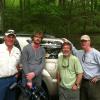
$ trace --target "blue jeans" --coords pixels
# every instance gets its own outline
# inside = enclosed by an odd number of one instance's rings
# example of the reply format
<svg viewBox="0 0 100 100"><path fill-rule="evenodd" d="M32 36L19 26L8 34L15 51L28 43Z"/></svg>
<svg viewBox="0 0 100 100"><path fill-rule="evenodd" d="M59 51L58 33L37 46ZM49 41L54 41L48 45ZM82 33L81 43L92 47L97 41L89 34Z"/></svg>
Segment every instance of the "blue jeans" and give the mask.
<svg viewBox="0 0 100 100"><path fill-rule="evenodd" d="M10 76L12 77L0 78L0 100L15 100L15 90L11 90L9 89L10 85L14 83L15 81L16 83L16 80L15 76Z"/></svg>

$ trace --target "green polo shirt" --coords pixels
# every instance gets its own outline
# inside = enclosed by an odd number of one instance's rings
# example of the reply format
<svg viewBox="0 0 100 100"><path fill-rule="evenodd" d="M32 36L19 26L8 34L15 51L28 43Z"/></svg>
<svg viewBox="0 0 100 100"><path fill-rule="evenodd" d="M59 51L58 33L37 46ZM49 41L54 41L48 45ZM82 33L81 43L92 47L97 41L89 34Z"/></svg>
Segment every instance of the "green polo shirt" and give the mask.
<svg viewBox="0 0 100 100"><path fill-rule="evenodd" d="M64 58L62 54L58 59L58 71L60 74L61 79L60 84L60 86L67 88L70 88L71 89L73 84L75 83L76 79L76 75L83 72L82 67L77 57L72 55L70 55L70 57L65 58L65 56Z"/></svg>

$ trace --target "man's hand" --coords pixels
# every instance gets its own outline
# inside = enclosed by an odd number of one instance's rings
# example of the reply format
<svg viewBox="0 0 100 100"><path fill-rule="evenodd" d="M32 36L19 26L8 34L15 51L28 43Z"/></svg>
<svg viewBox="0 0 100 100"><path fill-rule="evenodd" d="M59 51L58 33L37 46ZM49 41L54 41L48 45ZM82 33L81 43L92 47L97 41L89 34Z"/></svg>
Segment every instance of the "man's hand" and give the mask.
<svg viewBox="0 0 100 100"><path fill-rule="evenodd" d="M72 87L72 90L75 91L79 88L78 87L75 83Z"/></svg>
<svg viewBox="0 0 100 100"><path fill-rule="evenodd" d="M94 85L98 80L98 77L96 76L92 78L91 81Z"/></svg>
<svg viewBox="0 0 100 100"><path fill-rule="evenodd" d="M26 79L30 81L35 77L35 73L33 72L29 72L31 73L26 74Z"/></svg>
<svg viewBox="0 0 100 100"><path fill-rule="evenodd" d="M22 68L23 67L18 64L16 67L19 72Z"/></svg>
<svg viewBox="0 0 100 100"><path fill-rule="evenodd" d="M32 82L30 81L28 82L27 83L27 87L31 89L32 87Z"/></svg>

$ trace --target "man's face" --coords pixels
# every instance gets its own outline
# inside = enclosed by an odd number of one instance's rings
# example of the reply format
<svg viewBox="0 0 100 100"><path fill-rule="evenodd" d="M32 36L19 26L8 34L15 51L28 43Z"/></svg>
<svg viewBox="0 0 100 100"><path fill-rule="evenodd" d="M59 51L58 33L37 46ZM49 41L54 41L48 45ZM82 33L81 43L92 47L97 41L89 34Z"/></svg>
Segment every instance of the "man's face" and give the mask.
<svg viewBox="0 0 100 100"><path fill-rule="evenodd" d="M63 55L66 56L70 55L71 52L70 47L69 45L64 45L62 49Z"/></svg>
<svg viewBox="0 0 100 100"><path fill-rule="evenodd" d="M4 39L6 45L9 46L13 46L16 39L17 38L13 35L7 35L9 36L5 36Z"/></svg>
<svg viewBox="0 0 100 100"><path fill-rule="evenodd" d="M89 46L90 48L90 40L81 40L81 45L82 49L86 50Z"/></svg>
<svg viewBox="0 0 100 100"><path fill-rule="evenodd" d="M36 44L40 44L42 39L39 35L37 35L33 37L33 42Z"/></svg>

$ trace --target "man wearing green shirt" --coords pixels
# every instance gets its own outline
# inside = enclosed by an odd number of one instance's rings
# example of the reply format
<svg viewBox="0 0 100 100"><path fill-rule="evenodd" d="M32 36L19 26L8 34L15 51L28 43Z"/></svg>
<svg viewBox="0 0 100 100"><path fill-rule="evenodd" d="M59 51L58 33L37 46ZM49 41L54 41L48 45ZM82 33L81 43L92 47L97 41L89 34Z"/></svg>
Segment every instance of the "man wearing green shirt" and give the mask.
<svg viewBox="0 0 100 100"><path fill-rule="evenodd" d="M83 71L80 63L77 57L73 56L71 52L72 51L72 47L70 43L65 42L64 44L63 42L62 48L62 52L63 54L59 56L58 61L58 72L57 74L58 78L57 76L59 88L59 100L79 100L79 87L81 82L82 76Z"/></svg>

